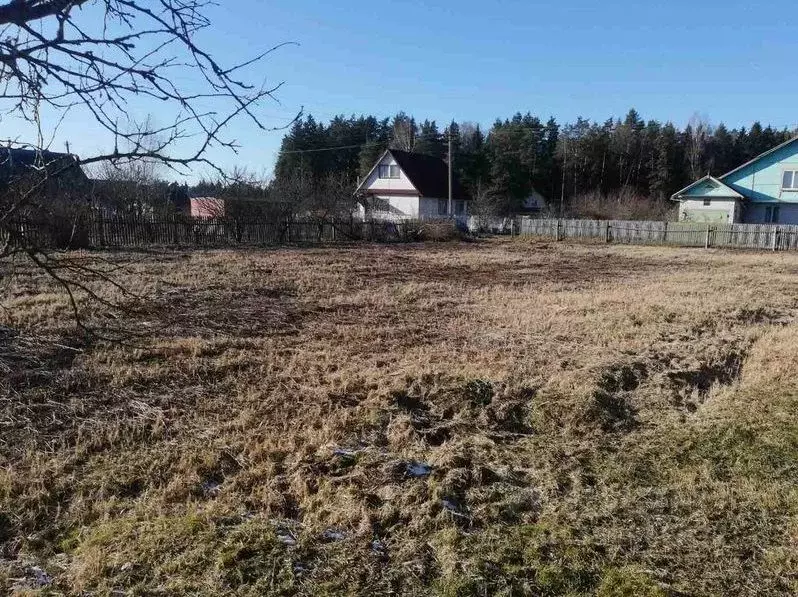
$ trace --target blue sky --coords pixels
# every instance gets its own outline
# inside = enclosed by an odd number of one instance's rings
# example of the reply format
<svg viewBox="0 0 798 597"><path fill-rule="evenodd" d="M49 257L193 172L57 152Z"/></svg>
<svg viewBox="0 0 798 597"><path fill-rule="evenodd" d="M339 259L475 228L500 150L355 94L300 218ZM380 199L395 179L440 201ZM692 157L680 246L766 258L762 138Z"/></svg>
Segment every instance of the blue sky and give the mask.
<svg viewBox="0 0 798 597"><path fill-rule="evenodd" d="M794 57L798 51L794 3L783 0L773 0L765 10L750 2L710 0L599 3L586 0L527 2L518 0L439 2L280 0L225 0L210 13L215 27L203 34L202 40L224 63L246 58L278 42L293 41L300 45L282 48L249 73L253 78L286 83L278 93L279 102L262 106L263 121L272 126L284 126L301 107L323 121L338 113L389 116L401 109L422 119L473 121L487 125L520 110L566 122L581 116L602 121L611 116L622 116L633 106L647 119L670 120L682 126L695 111L731 126L748 125L755 119L781 127L798 125L798 77ZM271 171L283 132L261 132L242 119L228 131L243 146L240 156L215 151L213 158L228 166L243 165L256 172ZM75 114L60 128L54 148L68 139L74 152L92 152L106 141L84 116Z"/></svg>

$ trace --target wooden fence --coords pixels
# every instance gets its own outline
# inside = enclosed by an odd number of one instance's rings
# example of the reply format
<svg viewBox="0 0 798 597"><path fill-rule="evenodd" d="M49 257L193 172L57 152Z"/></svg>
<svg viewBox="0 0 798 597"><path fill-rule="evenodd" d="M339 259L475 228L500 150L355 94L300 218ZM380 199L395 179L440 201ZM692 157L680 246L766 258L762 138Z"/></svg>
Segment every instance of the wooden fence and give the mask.
<svg viewBox="0 0 798 597"><path fill-rule="evenodd" d="M705 224L652 221L541 219L522 217L514 227L518 234L525 236L539 236L557 240L570 239L598 239L607 242L630 244L655 244L710 248L717 247L780 250L798 250L798 226L765 224Z"/></svg>
<svg viewBox="0 0 798 597"><path fill-rule="evenodd" d="M197 246L274 245L304 243L329 243L358 241L389 242L415 241L420 239L424 223L416 221L398 222L312 219L280 221L263 219L197 218L179 215L159 217L108 216L91 212L76 219L22 219L14 222L12 235L20 242L51 248L128 248L154 246ZM696 247L730 247L775 250L798 250L798 226L762 224L706 224L647 221L548 219L523 217L508 221L513 234L556 239L598 239L605 242L632 244L654 244Z"/></svg>
<svg viewBox="0 0 798 597"><path fill-rule="evenodd" d="M14 222L12 235L20 242L48 248L125 248L155 246L196 246L273 245L303 243L327 243L361 241L381 242L418 240L419 226L417 222L337 221L316 219L283 221L252 219L214 218L200 218L181 216L151 217L110 217L98 214L87 214L73 221L21 219Z"/></svg>

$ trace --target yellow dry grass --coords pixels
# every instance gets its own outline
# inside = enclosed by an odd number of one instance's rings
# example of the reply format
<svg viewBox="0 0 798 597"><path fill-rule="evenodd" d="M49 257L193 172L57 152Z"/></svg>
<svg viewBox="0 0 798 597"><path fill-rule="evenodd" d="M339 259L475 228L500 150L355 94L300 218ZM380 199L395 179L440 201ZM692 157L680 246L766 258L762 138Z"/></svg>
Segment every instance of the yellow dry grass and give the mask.
<svg viewBox="0 0 798 597"><path fill-rule="evenodd" d="M117 279L151 301L128 322L150 332L133 346L85 342L74 333L66 300L44 276L21 266L4 290L11 318L0 331L0 358L6 367L0 397L0 583L8 591L119 594L731 595L790 594L798 590L798 340L798 255L501 241L467 244L197 252L115 256L128 262ZM93 306L98 321L110 315Z"/></svg>

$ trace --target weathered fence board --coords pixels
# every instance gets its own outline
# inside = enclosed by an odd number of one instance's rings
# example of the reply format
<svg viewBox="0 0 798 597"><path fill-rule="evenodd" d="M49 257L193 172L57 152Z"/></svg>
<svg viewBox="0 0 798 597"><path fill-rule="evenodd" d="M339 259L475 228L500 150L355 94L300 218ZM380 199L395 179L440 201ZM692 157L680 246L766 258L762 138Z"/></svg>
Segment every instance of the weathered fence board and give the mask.
<svg viewBox="0 0 798 597"><path fill-rule="evenodd" d="M798 225L750 224L702 224L679 222L602 220L546 219L522 217L515 228L520 235L545 237L557 240L593 238L609 242L631 244L662 244L691 247L721 247L778 250L798 250Z"/></svg>
<svg viewBox="0 0 798 597"><path fill-rule="evenodd" d="M133 248L151 246L231 246L243 244L274 245L293 243L319 243L348 242L356 240L375 241L399 241L416 240L420 229L418 221L392 222L344 220L340 221L319 219L282 221L250 219L216 218L197 218L182 216L148 217L110 216L99 214L84 214L73 222L23 219L13 222L11 235L20 243L44 247Z"/></svg>

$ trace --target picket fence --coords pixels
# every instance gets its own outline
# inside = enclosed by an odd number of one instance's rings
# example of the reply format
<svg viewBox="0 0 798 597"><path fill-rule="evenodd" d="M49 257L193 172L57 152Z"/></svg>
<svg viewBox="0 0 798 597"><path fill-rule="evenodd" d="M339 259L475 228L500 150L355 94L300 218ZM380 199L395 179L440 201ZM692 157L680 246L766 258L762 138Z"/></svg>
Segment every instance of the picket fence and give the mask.
<svg viewBox="0 0 798 597"><path fill-rule="evenodd" d="M706 224L679 222L645 221L557 219L539 219L522 216L514 226L514 232L519 235L544 237L556 240L573 239L598 239L605 242L631 244L656 244L706 248L719 247L776 250L798 250L798 225L750 224Z"/></svg>
<svg viewBox="0 0 798 597"><path fill-rule="evenodd" d="M72 221L21 219L13 222L13 238L28 245L52 248L126 248L156 246L229 246L245 244L260 245L274 245L304 243L327 243L361 241L381 242L415 240L418 234L418 224L414 222L340 221L316 219L310 220L288 220L284 221L260 219L208 218L179 216L143 217L120 216L114 217L92 214Z"/></svg>

